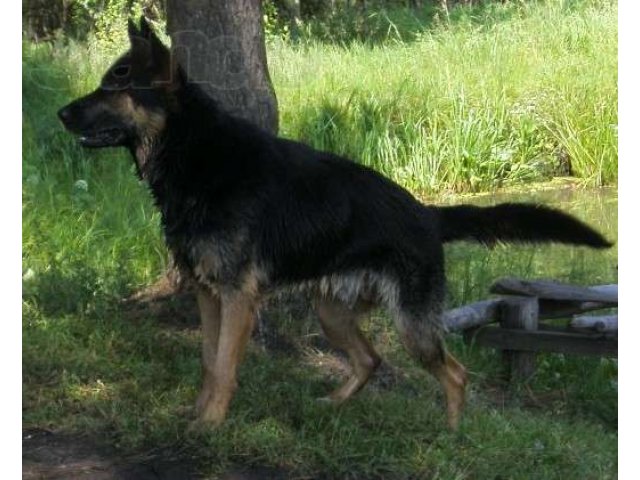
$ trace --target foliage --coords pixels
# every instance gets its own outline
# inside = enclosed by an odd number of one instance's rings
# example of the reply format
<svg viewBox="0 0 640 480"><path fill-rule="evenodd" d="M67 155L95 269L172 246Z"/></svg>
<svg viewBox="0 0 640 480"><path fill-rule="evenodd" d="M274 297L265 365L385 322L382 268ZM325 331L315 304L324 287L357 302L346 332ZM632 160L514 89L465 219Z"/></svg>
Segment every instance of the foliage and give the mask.
<svg viewBox="0 0 640 480"><path fill-rule="evenodd" d="M111 37L114 32L118 34L121 27L131 15L136 17L143 13L152 20L157 20L164 17L163 0L24 0L23 5L23 31L26 36L32 39L50 39L56 36L65 36L78 39L84 39L89 35L94 34L103 40L107 39L118 40Z"/></svg>
<svg viewBox="0 0 640 480"><path fill-rule="evenodd" d="M290 37L290 21L283 19L282 10L277 8L274 2L268 0L263 2L263 25L266 38L270 39L275 38L280 38L287 41Z"/></svg>

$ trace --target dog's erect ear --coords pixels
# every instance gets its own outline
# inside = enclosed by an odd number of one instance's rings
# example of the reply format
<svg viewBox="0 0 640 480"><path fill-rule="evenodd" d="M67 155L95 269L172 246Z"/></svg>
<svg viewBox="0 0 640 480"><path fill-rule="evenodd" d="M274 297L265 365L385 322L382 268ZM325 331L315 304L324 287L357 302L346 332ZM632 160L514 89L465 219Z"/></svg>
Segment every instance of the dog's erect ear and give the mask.
<svg viewBox="0 0 640 480"><path fill-rule="evenodd" d="M134 37L138 37L142 36L140 31L133 20L133 19L129 18L128 21L128 34L131 41Z"/></svg>
<svg viewBox="0 0 640 480"><path fill-rule="evenodd" d="M151 54L149 59L155 67L162 67L165 63L169 61L169 51L156 34L151 26L145 17L141 15L140 20L140 28L136 35L133 35L132 42L132 46L139 47L138 43L144 44L145 48L144 54ZM131 27L130 29L130 38L131 36ZM142 40L142 42L138 42L138 40Z"/></svg>
<svg viewBox="0 0 640 480"><path fill-rule="evenodd" d="M146 38L148 39L151 45L152 53L155 62L163 62L168 61L169 57L169 50L162 42L159 38L151 28L145 19L143 18L141 22L142 27L141 29Z"/></svg>
<svg viewBox="0 0 640 480"><path fill-rule="evenodd" d="M131 54L134 59L134 64L141 65L155 73L156 77L155 84L169 87L176 88L179 77L175 60L168 49L154 32L151 26L143 15L140 19L140 30L136 29L135 24L129 19L129 35L131 43Z"/></svg>
<svg viewBox="0 0 640 480"><path fill-rule="evenodd" d="M141 64L147 64L151 54L150 42L143 34L141 30L137 26L134 20L130 18L128 21L128 32L131 48L131 55Z"/></svg>
<svg viewBox="0 0 640 480"><path fill-rule="evenodd" d="M149 38L153 31L151 27L145 17L142 15L140 18L140 31L141 35L145 38Z"/></svg>
<svg viewBox="0 0 640 480"><path fill-rule="evenodd" d="M136 38L140 38L150 40L151 36L154 35L153 30L148 22L144 16L141 16L139 22L140 27L137 26L135 21L131 18L128 19L128 32L130 39Z"/></svg>

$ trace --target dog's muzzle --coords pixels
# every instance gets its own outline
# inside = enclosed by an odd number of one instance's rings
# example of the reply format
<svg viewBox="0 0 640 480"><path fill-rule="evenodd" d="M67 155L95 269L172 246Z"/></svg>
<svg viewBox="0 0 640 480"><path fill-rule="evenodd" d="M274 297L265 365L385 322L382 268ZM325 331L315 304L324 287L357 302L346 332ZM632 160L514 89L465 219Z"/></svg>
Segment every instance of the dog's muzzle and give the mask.
<svg viewBox="0 0 640 480"><path fill-rule="evenodd" d="M87 123L83 117L82 112L78 112L78 107L74 102L62 108L58 112L58 116L66 129L71 132L77 135L79 143L84 147L91 148L97 148L119 146L123 145L127 139L127 134L122 128L107 126L97 128L94 126L83 126L83 123Z"/></svg>

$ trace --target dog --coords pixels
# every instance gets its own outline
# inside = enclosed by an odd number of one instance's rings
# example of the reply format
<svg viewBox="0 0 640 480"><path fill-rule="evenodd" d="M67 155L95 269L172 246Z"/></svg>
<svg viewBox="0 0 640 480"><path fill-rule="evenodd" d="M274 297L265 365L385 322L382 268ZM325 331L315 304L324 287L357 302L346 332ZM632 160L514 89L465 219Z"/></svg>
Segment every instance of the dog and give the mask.
<svg viewBox="0 0 640 480"><path fill-rule="evenodd" d="M74 101L57 112L64 125L87 148L126 147L130 152L140 178L146 181L161 213L165 238L179 271L196 285L203 336L202 354L203 382L196 404L199 420L216 426L223 422L236 387L236 373L262 301L281 289L301 289L311 293L324 332L332 344L348 354L352 371L346 382L325 398L338 405L362 389L378 366L381 358L358 327L359 320L376 305L385 308L393 318L403 345L440 383L445 393L448 423L453 430L458 426L464 404L467 375L464 367L445 348L441 318L445 288L442 244L463 239L492 245L496 242L558 242L600 248L612 246L600 233L564 212L532 204L503 204L483 208L467 205L439 207L423 205L404 189L373 170L328 152L318 151L302 143L276 137L249 122L229 115L189 79L143 17L139 26L129 20L130 49L109 68L96 91Z"/></svg>

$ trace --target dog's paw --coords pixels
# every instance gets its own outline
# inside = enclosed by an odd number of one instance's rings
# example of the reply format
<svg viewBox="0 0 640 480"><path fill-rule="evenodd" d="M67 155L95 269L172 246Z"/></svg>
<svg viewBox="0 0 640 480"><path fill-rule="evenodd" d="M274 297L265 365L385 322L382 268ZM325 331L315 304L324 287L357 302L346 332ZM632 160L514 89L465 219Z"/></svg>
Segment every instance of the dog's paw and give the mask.
<svg viewBox="0 0 640 480"><path fill-rule="evenodd" d="M205 412L206 407L210 400L212 394L211 389L207 388L208 387L203 387L199 394L195 404L195 410L197 415L200 416Z"/></svg>
<svg viewBox="0 0 640 480"><path fill-rule="evenodd" d="M196 435L208 432L219 427L223 423L224 419L216 418L209 418L204 416L206 415L202 414L198 416L198 418L190 422L187 428L187 433Z"/></svg>
<svg viewBox="0 0 640 480"><path fill-rule="evenodd" d="M316 403L326 405L338 406L341 402L338 401L330 396L322 396L324 397L319 397L315 399Z"/></svg>
<svg viewBox="0 0 640 480"><path fill-rule="evenodd" d="M207 425L202 422L198 419L197 419L190 422L186 430L187 434L192 435L197 435L201 434L205 432L209 429Z"/></svg>

